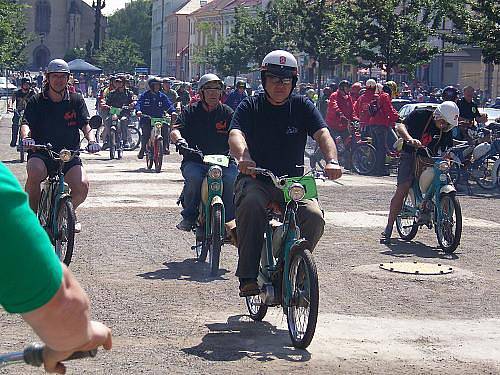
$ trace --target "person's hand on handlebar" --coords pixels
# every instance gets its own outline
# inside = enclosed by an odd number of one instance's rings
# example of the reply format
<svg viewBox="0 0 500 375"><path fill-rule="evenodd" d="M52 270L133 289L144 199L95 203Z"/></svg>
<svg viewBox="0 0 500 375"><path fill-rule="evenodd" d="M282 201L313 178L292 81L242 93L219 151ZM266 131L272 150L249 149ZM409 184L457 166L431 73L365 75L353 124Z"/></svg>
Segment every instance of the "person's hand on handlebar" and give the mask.
<svg viewBox="0 0 500 375"><path fill-rule="evenodd" d="M327 163L324 169L324 174L328 179L333 180L339 179L342 175L342 169L340 165L338 164L331 163Z"/></svg>
<svg viewBox="0 0 500 375"><path fill-rule="evenodd" d="M47 346L45 347L43 355L45 371L51 373L65 374L66 370L65 366L62 362L73 354L73 352L82 351L89 351L97 348L101 346L106 350L110 350L112 347L112 337L111 330L103 324L92 320L89 327L89 341L84 345L82 347L76 348L72 351L60 351L54 350Z"/></svg>
<svg viewBox="0 0 500 375"><path fill-rule="evenodd" d="M411 138L412 139L405 141L411 146L417 148L421 148L422 146L422 145L421 141L417 139Z"/></svg>
<svg viewBox="0 0 500 375"><path fill-rule="evenodd" d="M175 146L176 146L176 150L179 154L183 155L186 153L185 148L189 147L187 142L184 138L180 138L176 141Z"/></svg>
<svg viewBox="0 0 500 375"><path fill-rule="evenodd" d="M35 143L34 139L30 138L31 137L27 137L22 140L22 144L23 148L27 149L28 148L32 148L35 144Z"/></svg>
<svg viewBox="0 0 500 375"><path fill-rule="evenodd" d="M100 145L96 142L94 141L89 143L87 147L87 151L90 153L96 153L100 151L101 149Z"/></svg>
<svg viewBox="0 0 500 375"><path fill-rule="evenodd" d="M256 167L256 163L250 158L244 158L238 161L238 168L241 173L255 177L256 175L255 171L254 171L248 168L254 167L255 168Z"/></svg>

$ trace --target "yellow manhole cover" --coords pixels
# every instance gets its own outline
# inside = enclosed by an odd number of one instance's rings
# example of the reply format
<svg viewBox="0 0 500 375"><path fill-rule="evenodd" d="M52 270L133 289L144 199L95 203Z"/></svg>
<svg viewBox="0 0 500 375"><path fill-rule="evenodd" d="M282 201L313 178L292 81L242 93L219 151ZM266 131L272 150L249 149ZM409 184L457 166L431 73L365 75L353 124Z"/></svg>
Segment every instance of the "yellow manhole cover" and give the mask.
<svg viewBox="0 0 500 375"><path fill-rule="evenodd" d="M408 274L423 275L435 275L448 274L453 272L453 268L442 264L422 263L414 261L416 262L397 262L381 263L380 268L391 272Z"/></svg>

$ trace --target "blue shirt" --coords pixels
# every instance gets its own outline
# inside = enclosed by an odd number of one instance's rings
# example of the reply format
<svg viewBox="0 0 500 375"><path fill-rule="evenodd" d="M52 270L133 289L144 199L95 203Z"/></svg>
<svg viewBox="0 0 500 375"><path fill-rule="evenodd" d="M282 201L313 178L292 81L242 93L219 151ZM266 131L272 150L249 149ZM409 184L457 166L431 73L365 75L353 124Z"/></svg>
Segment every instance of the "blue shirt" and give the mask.
<svg viewBox="0 0 500 375"><path fill-rule="evenodd" d="M244 90L240 95L239 90L236 89L231 92L224 103L225 104L229 106L235 111L241 101L248 96L246 92Z"/></svg>
<svg viewBox="0 0 500 375"><path fill-rule="evenodd" d="M163 117L165 110L170 114L176 111L174 106L167 96L163 92L153 93L150 89L142 94L140 96L136 104L136 109L146 115L153 117Z"/></svg>

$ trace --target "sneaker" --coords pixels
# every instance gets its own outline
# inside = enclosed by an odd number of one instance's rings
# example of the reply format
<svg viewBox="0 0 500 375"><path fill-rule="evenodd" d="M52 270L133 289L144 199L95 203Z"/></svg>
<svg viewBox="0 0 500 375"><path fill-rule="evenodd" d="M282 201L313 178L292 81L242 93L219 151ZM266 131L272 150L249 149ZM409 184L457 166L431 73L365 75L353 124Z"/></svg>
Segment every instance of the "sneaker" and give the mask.
<svg viewBox="0 0 500 375"><path fill-rule="evenodd" d="M242 297L252 296L257 295L260 293L260 289L257 283L257 279L246 279L240 278L239 296Z"/></svg>
<svg viewBox="0 0 500 375"><path fill-rule="evenodd" d="M17 142L11 141L10 143L10 147L16 147L17 146Z"/></svg>
<svg viewBox="0 0 500 375"><path fill-rule="evenodd" d="M137 156L138 159L142 159L144 158L145 150L141 148Z"/></svg>
<svg viewBox="0 0 500 375"><path fill-rule="evenodd" d="M81 223L78 221L76 221L74 228L75 233L80 233L82 229Z"/></svg>
<svg viewBox="0 0 500 375"><path fill-rule="evenodd" d="M381 234L380 241L381 244L386 244L390 243L391 238L391 234L390 234L385 231L384 230Z"/></svg>
<svg viewBox="0 0 500 375"><path fill-rule="evenodd" d="M184 218L183 220L176 225L176 228L183 231L187 231L188 232L192 230L194 226L194 222Z"/></svg>

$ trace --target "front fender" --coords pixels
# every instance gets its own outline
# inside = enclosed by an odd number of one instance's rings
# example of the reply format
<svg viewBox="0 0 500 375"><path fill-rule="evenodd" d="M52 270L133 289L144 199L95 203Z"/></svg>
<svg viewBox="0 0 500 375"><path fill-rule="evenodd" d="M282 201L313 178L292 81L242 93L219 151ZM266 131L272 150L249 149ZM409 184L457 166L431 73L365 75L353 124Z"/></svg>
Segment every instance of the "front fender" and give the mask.
<svg viewBox="0 0 500 375"><path fill-rule="evenodd" d="M440 193L448 194L451 193L456 192L456 190L454 186L450 184L449 184L442 186L440 189Z"/></svg>
<svg viewBox="0 0 500 375"><path fill-rule="evenodd" d="M212 198L211 205L212 207L216 205L217 204L223 205L223 202L221 197L217 195Z"/></svg>

